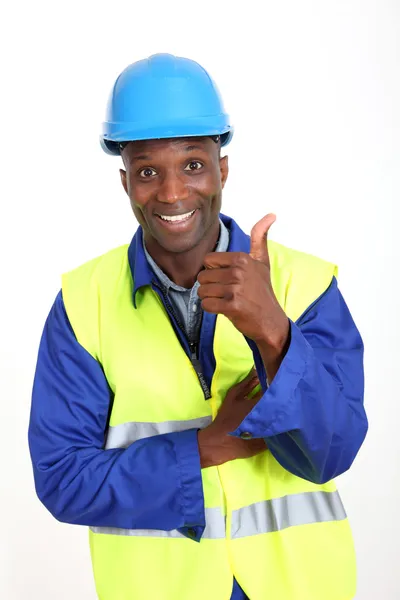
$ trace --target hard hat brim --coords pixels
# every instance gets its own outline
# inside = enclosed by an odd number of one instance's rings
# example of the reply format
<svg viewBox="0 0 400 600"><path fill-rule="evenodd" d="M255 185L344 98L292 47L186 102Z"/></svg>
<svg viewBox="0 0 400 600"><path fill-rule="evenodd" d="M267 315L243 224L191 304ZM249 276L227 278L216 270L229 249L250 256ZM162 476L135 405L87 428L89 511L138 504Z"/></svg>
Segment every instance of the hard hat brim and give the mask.
<svg viewBox="0 0 400 600"><path fill-rule="evenodd" d="M190 122L180 123L173 123L156 125L152 124L147 126L142 123L125 123L121 131L121 123L103 122L103 133L100 138L100 142L103 149L107 154L116 155L120 155L119 143L133 141L138 141L154 139L163 139L193 137L198 137L221 136L221 145L226 146L232 138L233 134L233 128L227 121L227 115L221 114L218 124L214 116L210 118L206 117L190 119Z"/></svg>

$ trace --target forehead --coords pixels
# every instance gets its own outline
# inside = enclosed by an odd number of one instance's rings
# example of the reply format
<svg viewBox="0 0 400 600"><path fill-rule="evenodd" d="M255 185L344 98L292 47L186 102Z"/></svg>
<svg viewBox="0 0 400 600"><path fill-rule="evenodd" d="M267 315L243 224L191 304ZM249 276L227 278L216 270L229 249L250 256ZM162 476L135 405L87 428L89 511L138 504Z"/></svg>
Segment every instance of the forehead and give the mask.
<svg viewBox="0 0 400 600"><path fill-rule="evenodd" d="M134 141L127 144L123 151L124 155L128 156L130 161L145 159L152 156L165 154L165 156L178 155L182 155L182 153L189 153L195 151L210 153L216 151L217 145L211 138L199 137L185 137L183 138L158 139L138 141Z"/></svg>

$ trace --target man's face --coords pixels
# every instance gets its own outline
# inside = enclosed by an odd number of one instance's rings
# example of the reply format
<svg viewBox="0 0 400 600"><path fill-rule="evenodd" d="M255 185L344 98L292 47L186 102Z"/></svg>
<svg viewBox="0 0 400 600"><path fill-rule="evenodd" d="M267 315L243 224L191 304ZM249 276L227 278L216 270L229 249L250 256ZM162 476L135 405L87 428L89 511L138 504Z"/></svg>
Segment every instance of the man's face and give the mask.
<svg viewBox="0 0 400 600"><path fill-rule="evenodd" d="M221 207L222 190L228 175L228 157L220 158L219 145L210 138L201 138L197 137L131 142L121 151L126 171L120 170L122 183L129 197L133 211L144 232L146 242L155 243L168 252L179 253L186 252L194 248L216 228Z"/></svg>

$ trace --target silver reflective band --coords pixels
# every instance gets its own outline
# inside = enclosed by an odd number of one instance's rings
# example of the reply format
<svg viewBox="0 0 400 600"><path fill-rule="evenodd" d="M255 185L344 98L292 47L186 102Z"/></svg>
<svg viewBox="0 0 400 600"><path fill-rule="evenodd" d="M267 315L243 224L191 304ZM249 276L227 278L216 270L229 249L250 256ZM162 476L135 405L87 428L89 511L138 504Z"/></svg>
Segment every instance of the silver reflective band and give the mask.
<svg viewBox="0 0 400 600"><path fill-rule="evenodd" d="M197 419L178 421L152 422L131 422L125 423L115 426L110 426L107 433L105 449L120 448L126 448L135 441L158 435L192 429L203 429L212 423L212 416L206 416Z"/></svg>
<svg viewBox="0 0 400 600"><path fill-rule="evenodd" d="M290 527L332 521L338 521L346 519L346 514L338 492L331 493L318 491L286 496L250 505L232 512L231 539L237 539L262 534L276 532ZM182 538L187 537L176 530L168 531L90 527L92 533L101 534L144 537L173 538ZM225 518L220 508L205 508L206 526L202 538L209 539L224 539L226 527Z"/></svg>
<svg viewBox="0 0 400 600"><path fill-rule="evenodd" d="M91 527L91 532L98 534L116 535L142 537L175 538L184 538L186 537L177 530L168 531L156 530L123 529L113 528ZM209 539L224 539L226 529L225 518L219 507L205 509L206 525L202 538Z"/></svg>
<svg viewBox="0 0 400 600"><path fill-rule="evenodd" d="M232 512L231 538L234 539L278 531L295 526L331 521L338 521L346 519L346 514L338 492L331 493L319 491L292 495L256 503Z"/></svg>

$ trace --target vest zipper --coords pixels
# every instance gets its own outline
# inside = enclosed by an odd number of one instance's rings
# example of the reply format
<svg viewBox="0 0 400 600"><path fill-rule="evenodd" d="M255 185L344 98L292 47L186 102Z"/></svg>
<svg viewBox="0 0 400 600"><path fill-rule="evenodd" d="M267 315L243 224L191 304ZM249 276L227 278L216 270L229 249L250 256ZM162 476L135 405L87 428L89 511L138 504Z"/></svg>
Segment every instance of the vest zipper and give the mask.
<svg viewBox="0 0 400 600"><path fill-rule="evenodd" d="M164 289L153 280L153 285L161 292L166 306L174 318L179 328L188 342L190 351L190 360L198 378L201 387L205 398L207 400L211 398L210 390L204 375L202 367L198 354L198 343L189 340L184 327L174 309Z"/></svg>
<svg viewBox="0 0 400 600"><path fill-rule="evenodd" d="M198 344L195 342L189 342L189 346L191 354L191 362L194 369L198 378L204 394L206 400L209 400L211 397L211 393L204 376L201 363L198 356Z"/></svg>
<svg viewBox="0 0 400 600"><path fill-rule="evenodd" d="M190 342L189 345L190 350L191 354L191 360L195 360L198 359L198 344L195 342Z"/></svg>

